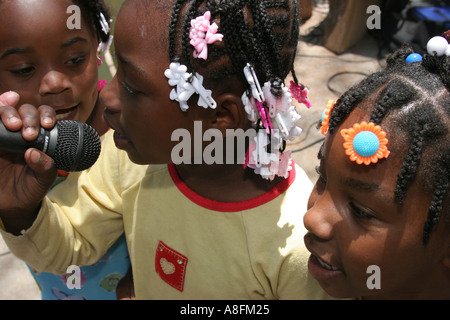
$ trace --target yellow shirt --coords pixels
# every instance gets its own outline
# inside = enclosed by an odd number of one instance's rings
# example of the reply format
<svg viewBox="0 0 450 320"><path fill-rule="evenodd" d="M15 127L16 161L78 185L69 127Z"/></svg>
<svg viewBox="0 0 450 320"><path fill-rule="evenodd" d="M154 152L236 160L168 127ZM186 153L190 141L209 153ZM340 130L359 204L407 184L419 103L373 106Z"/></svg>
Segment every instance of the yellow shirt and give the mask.
<svg viewBox="0 0 450 320"><path fill-rule="evenodd" d="M137 299L320 299L329 298L309 274L307 268L309 254L304 245L303 238L305 231L302 220L312 185L304 172L298 166L276 188L257 198L247 201L231 203L222 203L201 197L187 187L179 178L173 165L139 166L129 161L126 153L115 148L110 131L105 139L101 156L95 165L84 172L70 175L63 187L56 186L44 200L38 217L31 228L18 237L2 232L6 242L12 252L38 270L64 274L69 265L89 265L96 262L125 230L133 268L136 295Z"/></svg>

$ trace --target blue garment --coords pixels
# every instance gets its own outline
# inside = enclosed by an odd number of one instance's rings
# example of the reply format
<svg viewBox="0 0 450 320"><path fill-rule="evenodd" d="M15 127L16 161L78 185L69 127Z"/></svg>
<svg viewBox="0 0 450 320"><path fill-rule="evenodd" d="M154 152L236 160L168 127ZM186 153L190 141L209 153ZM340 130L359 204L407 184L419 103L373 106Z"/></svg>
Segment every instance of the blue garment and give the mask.
<svg viewBox="0 0 450 320"><path fill-rule="evenodd" d="M128 271L131 265L126 240L124 233L116 242L98 262L93 265L79 268L80 274L75 272L64 275L56 275L46 272L36 273L29 269L37 282L41 290L41 296L42 300L116 300L116 288L119 281ZM71 281L75 275L77 277L81 275L80 281L81 286L80 289L75 288L70 289L75 282ZM65 284L68 279L69 285Z"/></svg>

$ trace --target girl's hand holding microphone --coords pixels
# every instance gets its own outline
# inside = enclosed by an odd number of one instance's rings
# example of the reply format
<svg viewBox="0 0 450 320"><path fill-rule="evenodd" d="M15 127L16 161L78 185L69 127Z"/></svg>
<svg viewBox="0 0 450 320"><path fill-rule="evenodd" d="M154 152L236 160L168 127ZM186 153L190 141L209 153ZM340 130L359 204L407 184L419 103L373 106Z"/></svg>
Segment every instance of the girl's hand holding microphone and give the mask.
<svg viewBox="0 0 450 320"><path fill-rule="evenodd" d="M29 228L33 223L39 209L40 203L48 191L56 177L57 172L53 159L37 149L31 148L26 150L24 154L13 153L3 150L0 143L0 218L3 223L5 230L15 235L19 235L21 230ZM18 94L13 92L7 92L0 95L0 115L2 126L11 131L21 131L23 139L27 141L32 141L38 138L40 127L47 129L53 128L56 122L55 114L52 108L47 106L42 106L37 109L30 105L23 105L16 109L20 98Z"/></svg>

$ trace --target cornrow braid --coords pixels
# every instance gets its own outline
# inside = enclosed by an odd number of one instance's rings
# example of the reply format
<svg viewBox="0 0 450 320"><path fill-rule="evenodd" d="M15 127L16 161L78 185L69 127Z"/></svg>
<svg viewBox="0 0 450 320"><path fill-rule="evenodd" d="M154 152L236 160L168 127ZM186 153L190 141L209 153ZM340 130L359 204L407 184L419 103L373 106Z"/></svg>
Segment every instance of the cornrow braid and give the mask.
<svg viewBox="0 0 450 320"><path fill-rule="evenodd" d="M433 197L431 204L429 208L429 213L426 221L424 226L423 239L424 244L428 243L431 233L431 232L435 225L439 222L440 218L440 214L443 209L443 204L446 194L448 194L449 184L449 177L450 173L448 169L442 171L439 179L437 182L437 186L435 191ZM450 161L450 158L447 158L446 161Z"/></svg>
<svg viewBox="0 0 450 320"><path fill-rule="evenodd" d="M430 190L433 194L433 199L429 207L428 214L423 233L423 244L427 245L432 230L439 220L442 212L450 222L450 214L448 209L449 197L450 136L449 131L450 96L449 92L450 78L450 58L446 56L433 56L425 54L421 63L405 64L405 58L413 52L412 47L404 46L387 57L387 66L385 70L373 74L350 89L338 100L331 113L329 125L329 133L333 135L341 124L356 107L365 101L375 106L371 112L370 121L394 128L399 137L398 148L402 148L409 143L403 163L397 178L395 192L395 198L398 203L402 203L413 180L417 178L426 190ZM408 141L403 141L403 135Z"/></svg>
<svg viewBox="0 0 450 320"><path fill-rule="evenodd" d="M398 175L397 183L396 187L394 191L396 198L396 202L402 203L406 193L407 186L414 176L417 170L421 156L423 151L424 143L424 136L427 130L426 125L423 129L419 124L415 124L414 128L413 126L414 131L411 139L412 141L402 167Z"/></svg>
<svg viewBox="0 0 450 320"><path fill-rule="evenodd" d="M104 0L73 0L73 3L79 6L81 10L83 16L88 24L88 25L93 26L96 33L98 37L101 42L107 42L109 39L110 33L106 34L102 29L102 26L100 22L100 13L102 13L109 24L111 17L108 6L105 4Z"/></svg>
<svg viewBox="0 0 450 320"><path fill-rule="evenodd" d="M175 30L176 32L178 18L180 14L180 11L184 2L185 1L176 1L173 8L170 21L169 30L169 57L170 61L174 61L175 59Z"/></svg>
<svg viewBox="0 0 450 320"><path fill-rule="evenodd" d="M375 109L373 110L370 121L375 123L375 124L379 125L388 111L391 112L396 109L401 107L416 99L417 95L413 87L410 86L409 83L405 83L398 79L393 79L383 90L380 95L382 97L379 102Z"/></svg>
<svg viewBox="0 0 450 320"><path fill-rule="evenodd" d="M359 86L355 86L350 89L342 96L337 100L336 104L331 113L329 125L329 130L330 134L333 134L335 130L344 119L348 116L355 106L362 102L371 93L377 88L379 87L381 82L385 81L386 75L379 73L375 73L362 81Z"/></svg>
<svg viewBox="0 0 450 320"><path fill-rule="evenodd" d="M272 80L276 71L272 69L277 67L276 61L280 61L278 51L277 45L272 29L273 28L271 19L268 18L263 2L255 1L251 1L251 9L255 17L259 17L254 21L254 32L256 39L267 39L263 46L260 44L264 49L259 51L259 55L263 64L266 65L266 79ZM276 48L277 50L267 50L267 47Z"/></svg>
<svg viewBox="0 0 450 320"><path fill-rule="evenodd" d="M398 175L397 185L395 192L397 201L401 203L405 195L407 186L412 179L419 165L420 160L426 146L432 145L435 139L440 137L445 138L446 134L448 134L448 128L445 127L445 122L440 121L440 115L431 103L423 102L414 109L410 111L408 115L410 118L405 120L402 129L407 132L411 138L411 142L409 150L405 158L402 169Z"/></svg>
<svg viewBox="0 0 450 320"><path fill-rule="evenodd" d="M252 64L261 83L271 82L275 94L281 85L283 79L292 71L298 40L299 26L298 3L294 0L174 0L174 3L169 26L169 61L179 61L188 67L189 72L198 72L205 77L205 81L209 80L211 87L231 77L236 77L246 87L243 70L247 63ZM220 33L224 35L222 42L217 42L208 47L208 60L197 59L192 56L193 49L189 42L189 34L192 19L205 13L207 11L211 11L211 20L218 24Z"/></svg>

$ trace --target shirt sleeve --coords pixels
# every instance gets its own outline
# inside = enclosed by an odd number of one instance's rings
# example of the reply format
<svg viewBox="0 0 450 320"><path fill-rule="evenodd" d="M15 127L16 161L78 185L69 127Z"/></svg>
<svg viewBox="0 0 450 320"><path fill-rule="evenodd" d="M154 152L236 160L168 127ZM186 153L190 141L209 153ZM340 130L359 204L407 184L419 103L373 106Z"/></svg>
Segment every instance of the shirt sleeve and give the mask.
<svg viewBox="0 0 450 320"><path fill-rule="evenodd" d="M102 152L96 163L88 170L78 173L71 173L66 180L51 190L44 199L37 218L31 227L27 230L22 231L22 235L16 236L0 230L7 245L14 254L39 272L45 271L57 274L62 274L66 272L68 266L75 265L79 266L90 265L98 261L123 232L122 205L122 193L142 178L145 167L132 164L127 158L126 153L119 151L112 140L112 133L108 132L102 144ZM126 172L126 176L122 177L120 172Z"/></svg>

